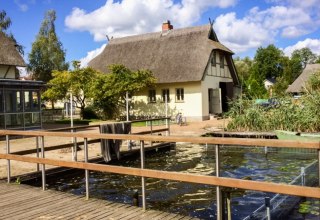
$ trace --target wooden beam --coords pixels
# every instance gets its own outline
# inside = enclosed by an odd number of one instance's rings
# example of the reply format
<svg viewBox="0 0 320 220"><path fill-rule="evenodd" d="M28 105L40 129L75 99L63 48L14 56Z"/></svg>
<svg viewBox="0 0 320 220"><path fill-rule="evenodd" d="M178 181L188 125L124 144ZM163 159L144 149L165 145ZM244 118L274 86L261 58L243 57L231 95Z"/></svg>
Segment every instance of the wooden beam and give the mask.
<svg viewBox="0 0 320 220"><path fill-rule="evenodd" d="M161 171L155 170L134 168L90 163L55 160L51 159L22 156L9 154L0 154L0 158L3 159L15 160L25 162L45 164L49 165L81 169L85 169L95 171L114 173L126 175L132 175L136 176L153 178L187 182L192 183L206 184L210 185L228 187L267 192L277 193L296 196L315 198L320 198L320 188L316 187L307 187L275 183L246 180L221 177L197 175L195 174L190 174L175 172Z"/></svg>
<svg viewBox="0 0 320 220"><path fill-rule="evenodd" d="M320 141L298 141L270 139L255 139L233 138L202 137L169 136L143 135L114 134L102 134L82 133L60 132L31 131L2 130L0 130L0 135L11 135L34 136L44 136L67 137L92 138L105 139L132 140L140 141L141 140L147 141L170 142L180 142L200 144L211 144L228 145L224 147L226 147L229 145L243 146L266 147L264 146L271 147L298 148L320 149Z"/></svg>

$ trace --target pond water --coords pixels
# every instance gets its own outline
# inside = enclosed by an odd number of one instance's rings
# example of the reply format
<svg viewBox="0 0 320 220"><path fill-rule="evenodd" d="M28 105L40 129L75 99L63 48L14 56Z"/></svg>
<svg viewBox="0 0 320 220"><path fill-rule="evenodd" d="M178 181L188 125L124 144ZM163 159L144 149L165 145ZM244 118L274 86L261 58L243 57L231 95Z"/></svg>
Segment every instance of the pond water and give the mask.
<svg viewBox="0 0 320 220"><path fill-rule="evenodd" d="M292 179L300 174L301 167L306 166L315 160L316 156L315 154L304 155L292 153L271 153L265 154L263 149L259 148L254 148L224 147L221 151L221 173L223 177L242 178L246 178L250 177L252 180L290 183ZM155 179L147 178L146 183L146 192L147 208L161 210L204 219L215 218L216 213L215 198L215 187L201 184L193 184ZM167 171L177 171L187 173L191 173L214 176L215 174L215 161L214 146L208 146L184 144L177 144L175 148L169 151L160 151L156 153L146 155L146 168ZM118 202L132 204L132 196L137 189L141 195L141 178L137 177L103 173L97 172L90 172L90 197L93 197ZM232 219L241 219L249 214L264 203L264 199L267 195L272 198L273 194L246 190L248 191L236 191L231 193L232 201ZM84 172L82 171L67 177L62 177L53 183L49 183L48 188L55 188L55 189L76 194L85 194L84 176ZM131 159L111 162L110 164L131 167L140 167L140 158L131 158Z"/></svg>

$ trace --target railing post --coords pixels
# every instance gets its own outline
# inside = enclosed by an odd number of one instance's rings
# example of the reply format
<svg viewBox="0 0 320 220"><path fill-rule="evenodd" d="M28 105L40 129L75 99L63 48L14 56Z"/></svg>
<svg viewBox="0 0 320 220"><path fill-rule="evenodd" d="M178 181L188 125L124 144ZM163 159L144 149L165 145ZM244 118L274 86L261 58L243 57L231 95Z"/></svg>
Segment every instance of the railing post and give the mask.
<svg viewBox="0 0 320 220"><path fill-rule="evenodd" d="M230 192L226 192L227 202L227 219L230 220L231 220L231 193Z"/></svg>
<svg viewBox="0 0 320 220"><path fill-rule="evenodd" d="M320 187L320 149L318 149L318 184ZM319 144L320 146L320 143Z"/></svg>
<svg viewBox="0 0 320 220"><path fill-rule="evenodd" d="M145 182L145 177L141 177L142 185L142 205L144 212L146 209L146 200L145 185L146 185ZM140 146L141 162L141 169L144 169L145 167L145 158L144 145L144 141L142 141L140 142Z"/></svg>
<svg viewBox="0 0 320 220"><path fill-rule="evenodd" d="M268 147L266 145L264 148L265 155L269 154L268 153Z"/></svg>
<svg viewBox="0 0 320 220"><path fill-rule="evenodd" d="M86 198L88 201L89 197L89 170L86 169L85 172L85 177L86 193ZM87 163L88 163L88 142L87 138L84 138L84 162Z"/></svg>
<svg viewBox="0 0 320 220"><path fill-rule="evenodd" d="M73 141L72 154L72 159L73 161L77 161L77 147L78 149L77 138L75 137L73 137ZM74 128L72 128L72 133L76 133L76 129Z"/></svg>
<svg viewBox="0 0 320 220"><path fill-rule="evenodd" d="M153 133L153 127L152 118L150 121L150 130L152 136ZM153 142L151 141L150 140L150 145L153 146Z"/></svg>
<svg viewBox="0 0 320 220"><path fill-rule="evenodd" d="M216 198L217 216L217 220L222 220L223 215L222 204L222 198L220 186L216 186ZM216 177L219 177L220 175L220 147L221 146L217 145L215 147L216 171Z"/></svg>
<svg viewBox="0 0 320 220"><path fill-rule="evenodd" d="M46 184L45 169L45 164L42 164L42 189L45 190L46 190ZM44 158L45 158L44 143L44 136L41 136L40 141L41 139L41 157Z"/></svg>
<svg viewBox="0 0 320 220"><path fill-rule="evenodd" d="M10 160L7 160L7 183L10 183L11 179L11 167ZM10 139L9 135L6 135L6 153L9 154L10 154Z"/></svg>
<svg viewBox="0 0 320 220"><path fill-rule="evenodd" d="M39 157L39 138L40 137L36 136L36 155L38 159ZM39 164L38 162L37 164L37 171L38 173L40 169Z"/></svg>
<svg viewBox="0 0 320 220"><path fill-rule="evenodd" d="M266 197L265 199L265 203L266 209L267 220L271 220L270 205L270 197Z"/></svg>
<svg viewBox="0 0 320 220"><path fill-rule="evenodd" d="M301 167L301 185L304 186L305 186L305 168L303 167Z"/></svg>
<svg viewBox="0 0 320 220"><path fill-rule="evenodd" d="M167 116L165 120L166 126L166 130L167 128L166 135L167 137L169 134L169 122Z"/></svg>

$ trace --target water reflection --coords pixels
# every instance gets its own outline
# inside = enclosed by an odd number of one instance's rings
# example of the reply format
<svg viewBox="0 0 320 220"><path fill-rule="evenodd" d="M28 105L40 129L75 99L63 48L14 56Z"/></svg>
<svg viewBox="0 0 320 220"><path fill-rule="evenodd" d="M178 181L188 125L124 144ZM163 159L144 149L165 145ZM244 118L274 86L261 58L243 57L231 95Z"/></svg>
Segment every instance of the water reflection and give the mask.
<svg viewBox="0 0 320 220"><path fill-rule="evenodd" d="M311 156L306 159L300 157L296 157L292 154L280 153L282 154L272 153L266 156L260 148L254 149L234 147L223 147L221 151L221 175L225 177L240 178L249 178L255 180L279 182L289 182L300 173L300 167L305 166L311 162L315 157L315 155ZM215 187L201 184L192 184L180 182L147 178L146 184L147 194L147 208L162 210L169 212L174 212L204 219L214 218L216 213L215 200ZM215 175L215 161L214 146L208 146L184 144L178 144L174 150L165 152L161 151L155 154L147 154L146 159L146 168L153 169L207 175ZM95 172L90 172L90 196L122 203L132 203L132 196L137 188L141 193L141 178L132 176L127 176ZM232 219L240 219L249 214L263 203L265 196L273 196L269 193L257 192L248 190L244 191L232 191ZM49 186L64 191L68 191L77 194L85 194L84 178L81 172L72 177L62 178L57 182ZM111 164L132 167L140 167L140 162L139 158L134 158L129 160L112 162Z"/></svg>

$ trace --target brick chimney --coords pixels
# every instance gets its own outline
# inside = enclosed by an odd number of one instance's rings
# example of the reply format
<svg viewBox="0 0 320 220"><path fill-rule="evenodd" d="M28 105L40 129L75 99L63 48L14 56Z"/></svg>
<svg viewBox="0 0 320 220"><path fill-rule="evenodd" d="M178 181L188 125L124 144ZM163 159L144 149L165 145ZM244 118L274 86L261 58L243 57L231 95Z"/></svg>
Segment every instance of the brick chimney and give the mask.
<svg viewBox="0 0 320 220"><path fill-rule="evenodd" d="M172 30L173 28L173 27L168 19L167 21L165 21L162 25L162 32L169 31L167 30Z"/></svg>

